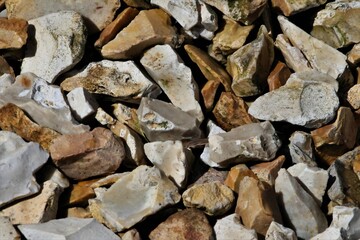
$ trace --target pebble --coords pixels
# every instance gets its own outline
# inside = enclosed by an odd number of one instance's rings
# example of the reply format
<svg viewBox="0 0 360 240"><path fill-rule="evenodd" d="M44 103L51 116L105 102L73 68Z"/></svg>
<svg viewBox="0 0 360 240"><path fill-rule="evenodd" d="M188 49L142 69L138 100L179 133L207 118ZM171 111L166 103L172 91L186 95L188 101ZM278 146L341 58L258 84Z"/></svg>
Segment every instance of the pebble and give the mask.
<svg viewBox="0 0 360 240"><path fill-rule="evenodd" d="M316 167L317 165L315 158L314 145L313 140L310 134L302 131L296 131L290 135L290 142L288 146L289 148L290 153L292 162L296 164L297 163L304 163L312 167Z"/></svg>
<svg viewBox="0 0 360 240"><path fill-rule="evenodd" d="M295 14L321 5L327 2L326 1L326 0L299 0L295 2L290 0L284 0L286 1L278 0L271 0L273 8L280 9L282 13L286 16L294 15Z"/></svg>
<svg viewBox="0 0 360 240"><path fill-rule="evenodd" d="M217 240L227 240L232 239L236 236L237 239L256 240L258 239L256 232L252 229L249 229L243 226L238 219L237 219L235 214L231 214L227 216L217 220L214 227L214 230L216 237Z"/></svg>
<svg viewBox="0 0 360 240"><path fill-rule="evenodd" d="M15 228L11 223L9 219L5 217L0 217L0 239L5 240L20 240L21 238L20 234L19 234Z"/></svg>
<svg viewBox="0 0 360 240"><path fill-rule="evenodd" d="M284 155L282 155L269 162L259 163L254 165L250 167L251 171L262 181L265 182L271 186L275 186L275 179L277 178L279 170L280 170L285 161L286 160Z"/></svg>
<svg viewBox="0 0 360 240"><path fill-rule="evenodd" d="M93 96L85 89L81 87L77 87L79 88L75 88L69 92L66 96L70 107L76 119L80 121L85 119L95 113L98 107L98 104Z"/></svg>
<svg viewBox="0 0 360 240"><path fill-rule="evenodd" d="M28 35L27 33L28 29L28 23L26 20L22 19L12 19L0 18L0 49L19 49L25 45L27 41Z"/></svg>
<svg viewBox="0 0 360 240"><path fill-rule="evenodd" d="M270 223L270 225L266 234L265 239L266 240L297 240L297 237L295 233L292 229L285 227L282 225L274 221Z"/></svg>

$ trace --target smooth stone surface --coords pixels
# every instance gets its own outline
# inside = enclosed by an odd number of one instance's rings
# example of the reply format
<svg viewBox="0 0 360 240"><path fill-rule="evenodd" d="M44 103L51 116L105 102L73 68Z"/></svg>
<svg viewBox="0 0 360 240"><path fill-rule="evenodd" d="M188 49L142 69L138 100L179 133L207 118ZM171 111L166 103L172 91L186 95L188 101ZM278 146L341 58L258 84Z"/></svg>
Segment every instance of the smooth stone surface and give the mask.
<svg viewBox="0 0 360 240"><path fill-rule="evenodd" d="M277 178L278 174L278 173L286 159L284 155L282 155L269 162L260 163L255 165L251 166L251 170L261 181L265 182L271 186L275 186L275 179Z"/></svg>
<svg viewBox="0 0 360 240"><path fill-rule="evenodd" d="M289 68L283 63L279 61L278 62L273 70L272 70L267 78L268 85L269 87L269 91L273 91L273 90L277 89L286 84L286 82L290 76L291 74L291 72Z"/></svg>
<svg viewBox="0 0 360 240"><path fill-rule="evenodd" d="M214 227L215 235L217 240L227 240L232 239L236 236L237 239L256 240L258 239L256 232L252 229L248 229L242 225L238 219L237 219L235 214L231 214L227 216L217 220L215 225Z"/></svg>
<svg viewBox="0 0 360 240"><path fill-rule="evenodd" d="M87 117L94 114L95 113L97 108L98 108L98 104L93 96L85 89L81 87L78 87L69 92L66 96L70 107L73 112L75 116L78 120L83 120Z"/></svg>
<svg viewBox="0 0 360 240"><path fill-rule="evenodd" d="M309 166L316 167L317 165L315 158L314 146L313 141L311 135L305 132L301 131L296 131L291 134L290 138L289 149L291 157L292 162L296 164L297 163L305 163Z"/></svg>
<svg viewBox="0 0 360 240"><path fill-rule="evenodd" d="M28 36L27 32L28 28L28 24L26 20L20 19L12 19L0 18L0 49L19 49L26 44Z"/></svg>
<svg viewBox="0 0 360 240"><path fill-rule="evenodd" d="M224 184L233 190L234 192L239 193L239 187L241 183L242 180L246 177L251 177L255 179L257 179L257 177L253 171L248 168L245 164L239 164L231 168L224 182Z"/></svg>
<svg viewBox="0 0 360 240"><path fill-rule="evenodd" d="M15 228L11 223L9 219L5 217L0 217L0 239L5 240L21 240L21 236L20 235Z"/></svg>
<svg viewBox="0 0 360 240"><path fill-rule="evenodd" d="M284 227L284 226L274 221L271 223L265 236L265 240L297 240L297 237L295 233L292 229Z"/></svg>
<svg viewBox="0 0 360 240"><path fill-rule="evenodd" d="M360 107L360 84L355 84L355 85L351 87L347 93L347 101L351 106L354 110L358 110Z"/></svg>
<svg viewBox="0 0 360 240"><path fill-rule="evenodd" d="M289 0L272 0L272 6L277 9L280 9L282 13L286 16L294 15L295 14L321 5L325 3L326 3L327 0L299 0L295 1Z"/></svg>

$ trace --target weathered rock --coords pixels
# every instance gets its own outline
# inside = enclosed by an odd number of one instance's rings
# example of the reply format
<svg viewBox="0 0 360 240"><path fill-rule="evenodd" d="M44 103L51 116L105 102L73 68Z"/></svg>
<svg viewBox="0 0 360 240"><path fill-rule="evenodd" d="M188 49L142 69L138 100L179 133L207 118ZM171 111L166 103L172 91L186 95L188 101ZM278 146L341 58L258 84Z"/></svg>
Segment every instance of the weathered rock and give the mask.
<svg viewBox="0 0 360 240"><path fill-rule="evenodd" d="M149 238L152 240L159 240L174 239L183 240L192 239L205 240L209 240L213 239L213 232L212 228L207 219L205 214L199 210L193 208L189 208L178 212L172 215L159 225L150 233Z"/></svg>
<svg viewBox="0 0 360 240"><path fill-rule="evenodd" d="M127 27L120 31L114 39L103 46L101 53L104 58L113 59L128 59L140 55L144 49L151 47L158 44L170 44L174 45L176 43L177 39L175 28L171 27L170 16L160 9L152 9L150 10L142 10Z"/></svg>
<svg viewBox="0 0 360 240"><path fill-rule="evenodd" d="M200 16L200 24L198 24L198 27L200 31L200 36L208 40L212 40L213 39L215 34L213 34L217 31L218 27L218 18L216 12L207 4L206 4L202 1L198 1L198 2L200 6L200 12L199 10ZM197 26L196 25L193 29L197 28Z"/></svg>
<svg viewBox="0 0 360 240"><path fill-rule="evenodd" d="M94 114L98 108L98 104L93 96L85 89L81 87L77 88L75 88L69 92L66 96L70 107L74 113L75 117L79 120L83 120L89 116Z"/></svg>
<svg viewBox="0 0 360 240"><path fill-rule="evenodd" d="M15 76L13 68L9 65L4 57L0 56L0 76L2 76L4 74L8 74L12 76L14 79L15 77Z"/></svg>
<svg viewBox="0 0 360 240"><path fill-rule="evenodd" d="M5 217L0 217L0 239L5 240L20 240L21 238L20 234L19 234L15 228L11 223L9 219Z"/></svg>
<svg viewBox="0 0 360 240"><path fill-rule="evenodd" d="M309 166L316 167L317 165L315 158L314 148L313 141L311 135L305 132L301 131L296 131L294 132L293 132L289 140L290 140L289 149L291 157L293 163L305 163Z"/></svg>
<svg viewBox="0 0 360 240"><path fill-rule="evenodd" d="M204 102L205 107L207 111L211 111L213 108L214 103L216 95L216 93L220 85L220 82L216 81L207 81L201 90L201 94Z"/></svg>
<svg viewBox="0 0 360 240"><path fill-rule="evenodd" d="M292 229L284 227L284 226L274 221L270 223L270 225L266 234L265 239L266 240L297 240L297 237L295 233Z"/></svg>
<svg viewBox="0 0 360 240"><path fill-rule="evenodd" d="M228 57L227 68L228 71L233 78L231 87L236 96L244 97L257 95L263 92L267 84L266 80L270 70L270 68L274 58L274 48L272 39L269 36L265 26L261 26L256 39L242 47Z"/></svg>
<svg viewBox="0 0 360 240"><path fill-rule="evenodd" d="M95 197L96 196L94 191L91 185L99 179L91 179L93 180L81 181L72 185L70 192L69 200L67 204L69 206L86 206L88 202L88 200Z"/></svg>
<svg viewBox="0 0 360 240"><path fill-rule="evenodd" d="M116 61L102 60L101 62L91 63L82 71L75 75L64 80L61 84L61 88L66 91L71 91L76 88L82 87L91 93L106 95L117 99L126 100L139 101L141 97L147 96L152 97L157 97L160 93L158 86L151 82L139 69L133 61L128 61L124 62Z"/></svg>
<svg viewBox="0 0 360 240"><path fill-rule="evenodd" d="M186 190L182 195L183 202L186 207L192 207L199 208L203 209L205 213L212 216L216 216L224 214L231 208L235 200L234 194L233 194L232 190L225 185L219 182L208 182L210 183L197 184Z"/></svg>
<svg viewBox="0 0 360 240"><path fill-rule="evenodd" d="M52 13L29 21L29 24L33 26L33 28L29 34L29 42L27 45L27 49L21 67L21 73L31 72L51 83L53 83L59 75L69 70L81 60L83 56L86 40L86 29L81 15L75 12L69 11L61 11L63 12Z"/></svg>
<svg viewBox="0 0 360 240"><path fill-rule="evenodd" d="M0 18L0 49L18 49L25 45L27 41L28 34L27 33L28 28L28 24L26 20L20 19L12 19Z"/></svg>
<svg viewBox="0 0 360 240"><path fill-rule="evenodd" d="M11 132L4 131L0 131L0 144L1 148L0 155L0 165L2 174L0 174L0 207L8 203L21 198L35 194L40 190L40 186L37 183L33 175L41 166L45 164L49 156L49 154L40 148L38 143L31 142L27 143L17 135Z"/></svg>
<svg viewBox="0 0 360 240"><path fill-rule="evenodd" d="M275 190L278 195L279 204L285 213L283 215L284 221L289 222L292 229L294 229L298 237L301 238L308 239L323 231L327 228L327 221L325 216L316 202L301 186L294 177L293 177L284 169L280 169L277 177L275 183ZM294 202L296 202L296 206L294 206Z"/></svg>
<svg viewBox="0 0 360 240"><path fill-rule="evenodd" d="M72 207L74 208L68 208L67 213L67 217L80 218L92 218L92 216L88 208L84 209L85 208L76 207Z"/></svg>
<svg viewBox="0 0 360 240"><path fill-rule="evenodd" d="M137 109L129 107L121 103L116 103L112 105L113 111L113 113L117 120L118 120L122 123L127 125L128 126L140 135L144 137L144 134L141 129L140 124L137 113Z"/></svg>
<svg viewBox="0 0 360 240"><path fill-rule="evenodd" d="M41 182L51 181L57 184L63 190L69 187L70 186L70 182L69 181L64 174L57 169L54 165L48 162L48 163L41 168L37 174L38 175Z"/></svg>
<svg viewBox="0 0 360 240"><path fill-rule="evenodd" d="M358 43L353 46L353 47L347 55L347 60L351 63L355 65L358 65L356 64L360 63L360 43Z"/></svg>
<svg viewBox="0 0 360 240"><path fill-rule="evenodd" d="M99 188L96 192L98 198L89 200L90 208L93 216L99 221L106 224L110 229L117 231L122 231L131 227L146 217L169 205L173 205L180 201L181 197L177 191L177 187L164 175L156 167L140 166L130 173L123 176L107 190Z"/></svg>
<svg viewBox="0 0 360 240"><path fill-rule="evenodd" d="M360 107L360 84L356 84L352 87L351 87L347 93L347 100L348 102L354 110L358 110Z"/></svg>
<svg viewBox="0 0 360 240"><path fill-rule="evenodd" d="M130 172L121 172L123 173L118 173L112 174L100 179L97 181L91 184L91 188L95 189L98 188L104 187L108 187L112 185L118 181L118 180L126 175L130 174Z"/></svg>
<svg viewBox="0 0 360 240"><path fill-rule="evenodd" d="M324 231L309 239L312 240L324 240L322 239L331 240L341 240L346 239L344 235L341 231L341 229L333 228L334 227L329 227Z"/></svg>
<svg viewBox="0 0 360 240"><path fill-rule="evenodd" d="M247 177L251 177L257 179L257 177L254 172L253 172L244 164L240 164L231 168L224 183L227 186L233 190L234 192L239 193L239 187L242 180L247 176Z"/></svg>
<svg viewBox="0 0 360 240"><path fill-rule="evenodd" d="M217 221L214 227L215 235L217 240L226 240L233 239L236 235L236 238L240 239L253 240L257 240L258 238L256 232L252 229L248 229L242 225L238 219L237 219L235 214L231 214L218 220Z"/></svg>
<svg viewBox="0 0 360 240"><path fill-rule="evenodd" d="M125 150L122 142L117 140L113 135L110 130L98 127L91 131L81 134L63 135L55 139L50 147L50 151L52 159L56 166L62 170L68 177L79 180L115 172L119 167L125 156Z"/></svg>
<svg viewBox="0 0 360 240"><path fill-rule="evenodd" d="M360 147L358 146L352 150L337 158L337 160L338 160L343 163L346 167L353 170L360 180Z"/></svg>
<svg viewBox="0 0 360 240"><path fill-rule="evenodd" d="M279 61L278 62L275 67L271 72L267 78L267 80L269 87L269 91L272 91L279 88L284 85L289 77L290 77L291 73L288 67L283 63Z"/></svg>
<svg viewBox="0 0 360 240"><path fill-rule="evenodd" d="M210 167L207 171L200 176L194 183L188 186L188 188L194 185L199 184L215 182L219 182L223 184L225 181L228 174L228 171L226 170L218 170L214 168Z"/></svg>
<svg viewBox="0 0 360 240"><path fill-rule="evenodd" d="M302 0L298 1L286 0L272 0L272 6L277 9L280 9L282 13L286 16L288 16L316 7L326 3L326 0Z"/></svg>
<svg viewBox="0 0 360 240"><path fill-rule="evenodd" d="M333 212L333 220L330 226L331 227L339 229L341 233L345 235L344 239L359 239L360 237L360 231L358 227L360 223L360 208L341 206L335 206Z"/></svg>
<svg viewBox="0 0 360 240"><path fill-rule="evenodd" d="M250 169L261 181L265 182L271 186L275 186L275 180L278 176L278 172L282 166L285 161L285 156L282 155L269 162L260 163L252 166Z"/></svg>

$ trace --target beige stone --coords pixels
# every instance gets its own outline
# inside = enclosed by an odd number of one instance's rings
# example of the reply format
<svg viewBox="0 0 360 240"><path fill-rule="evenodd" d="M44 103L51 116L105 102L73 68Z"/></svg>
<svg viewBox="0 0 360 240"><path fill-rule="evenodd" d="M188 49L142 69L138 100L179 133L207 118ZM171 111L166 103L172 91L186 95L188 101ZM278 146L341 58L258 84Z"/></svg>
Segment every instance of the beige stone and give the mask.
<svg viewBox="0 0 360 240"><path fill-rule="evenodd" d="M311 134L301 131L296 131L291 134L291 135L289 139L290 141L289 146L288 144L290 155L291 155L291 159L293 163L305 163L309 166L313 166L313 167L317 166L316 160L315 157L315 151L313 141Z"/></svg>
<svg viewBox="0 0 360 240"><path fill-rule="evenodd" d="M20 19L12 19L0 18L0 49L18 49L25 45L27 41L28 34L27 33L28 28L28 24L26 20Z"/></svg>
<svg viewBox="0 0 360 240"><path fill-rule="evenodd" d="M267 78L268 85L269 87L269 91L272 91L279 88L284 85L289 77L290 77L291 73L290 69L283 63L279 61L278 62L273 70L272 70Z"/></svg>
<svg viewBox="0 0 360 240"><path fill-rule="evenodd" d="M289 0L272 0L272 6L276 9L280 9L282 13L286 16L289 16L306 10L312 8L319 6L327 2L325 1L327 0L299 0L295 1Z"/></svg>
<svg viewBox="0 0 360 240"><path fill-rule="evenodd" d="M214 103L216 94L218 89L220 85L220 82L218 81L207 81L206 83L201 90L201 94L203 98L204 104L207 111L211 111L213 108Z"/></svg>
<svg viewBox="0 0 360 240"><path fill-rule="evenodd" d="M355 84L355 85L351 87L347 93L347 100L348 102L354 110L358 110L360 107L360 84Z"/></svg>
<svg viewBox="0 0 360 240"><path fill-rule="evenodd" d="M86 218L92 218L91 212L86 208L76 207L72 207L74 208L68 208L67 211L67 217Z"/></svg>
<svg viewBox="0 0 360 240"><path fill-rule="evenodd" d="M151 8L151 6L148 2L147 0L124 0L124 1L126 5L134 8L138 8L147 9Z"/></svg>
<svg viewBox="0 0 360 240"><path fill-rule="evenodd" d="M225 181L228 174L228 171L224 170L218 170L214 168L210 167L205 173L200 173L200 177L192 184L187 187L189 188L193 186L193 185L206 183L217 182L224 184Z"/></svg>
<svg viewBox="0 0 360 240"><path fill-rule="evenodd" d="M137 113L137 109L133 108L132 108L121 103L116 103L112 105L113 113L117 120L118 120L122 123L127 125L128 126L133 130L139 134L139 135L144 136L144 134L142 130L141 129L140 124Z"/></svg>
<svg viewBox="0 0 360 240"><path fill-rule="evenodd" d="M92 184L98 181L98 179L91 179L93 180L82 181L72 185L71 189L70 190L70 195L68 203L68 206L86 206L88 202L88 200L95 197L96 196L94 191L92 187Z"/></svg>
<svg viewBox="0 0 360 240"><path fill-rule="evenodd" d="M258 238L256 233L255 230L246 228L241 224L239 219L237 218L236 214L231 214L227 216L217 220L217 221L214 227L214 231L216 236L216 240L228 240L236 238L236 239L253 240L257 240Z"/></svg>
<svg viewBox="0 0 360 240"><path fill-rule="evenodd" d="M251 177L257 179L257 177L253 171L248 168L245 164L240 164L231 168L224 183L227 186L237 193L239 192L239 187L241 183L241 182L246 176Z"/></svg>
<svg viewBox="0 0 360 240"><path fill-rule="evenodd" d="M5 240L21 240L21 236L15 228L11 223L8 217L0 217L0 239ZM1 0L0 2L0 9L1 7Z"/></svg>
<svg viewBox="0 0 360 240"><path fill-rule="evenodd" d="M359 63L360 63L360 43L356 43L358 44L354 44L353 48L348 52L347 56L347 60L353 64L356 65Z"/></svg>
<svg viewBox="0 0 360 240"><path fill-rule="evenodd" d="M141 240L141 237L139 232L134 228L132 229L131 229L125 232L126 233L121 233L119 234L121 238L121 240Z"/></svg>
<svg viewBox="0 0 360 240"><path fill-rule="evenodd" d="M250 168L260 180L265 182L271 186L274 186L276 177L277 177L278 172L282 166L285 161L285 156L282 155L270 162L261 163L254 165Z"/></svg>

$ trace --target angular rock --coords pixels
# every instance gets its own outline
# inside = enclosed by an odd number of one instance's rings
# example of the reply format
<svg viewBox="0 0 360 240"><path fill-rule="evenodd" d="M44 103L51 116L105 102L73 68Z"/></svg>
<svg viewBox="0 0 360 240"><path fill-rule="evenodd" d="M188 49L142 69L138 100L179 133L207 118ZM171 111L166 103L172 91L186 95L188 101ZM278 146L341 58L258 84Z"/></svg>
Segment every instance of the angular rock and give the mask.
<svg viewBox="0 0 360 240"><path fill-rule="evenodd" d="M97 108L98 108L98 104L93 96L85 89L81 87L77 87L79 88L75 88L66 95L68 102L70 107L74 113L75 117L79 120L83 120L89 116L94 114L95 113Z"/></svg>
<svg viewBox="0 0 360 240"><path fill-rule="evenodd" d="M86 206L88 202L88 200L95 197L95 192L92 187L92 184L98 180L99 179L91 179L93 180L81 181L72 185L70 192L70 195L69 200L67 204L69 206Z"/></svg>
<svg viewBox="0 0 360 240"><path fill-rule="evenodd" d="M136 8L148 9L152 7L151 6L149 2L145 0L124 0L124 2L125 2L127 6L131 7Z"/></svg>
<svg viewBox="0 0 360 240"><path fill-rule="evenodd" d="M272 0L272 6L277 9L280 9L282 13L286 16L294 15L295 14L321 5L327 2L325 1L327 0L302 0L298 1L286 0Z"/></svg>
<svg viewBox="0 0 360 240"><path fill-rule="evenodd" d="M177 39L175 28L171 27L170 16L160 9L153 9L149 10L142 10L127 27L120 31L114 39L103 46L101 53L104 58L113 59L127 59L135 57L141 54L143 50L158 44L168 44L173 45L176 43Z"/></svg>
<svg viewBox="0 0 360 240"><path fill-rule="evenodd" d="M207 81L201 90L201 94L204 102L205 107L207 111L211 111L213 108L214 103L216 95L216 93L220 85L220 82L216 81Z"/></svg>
<svg viewBox="0 0 360 240"><path fill-rule="evenodd" d="M347 55L347 60L351 63L355 65L358 65L356 64L360 63L360 43L358 43L353 46L353 47Z"/></svg>
<svg viewBox="0 0 360 240"><path fill-rule="evenodd" d="M205 214L199 210L192 208L186 209L173 214L169 217L152 231L148 237L152 240L162 240L173 239L184 240L188 239L209 240L213 239L213 232L212 228L207 219Z"/></svg>
<svg viewBox="0 0 360 240"><path fill-rule="evenodd" d="M218 27L218 18L216 12L207 4L201 1L198 1L198 2L200 6L200 12L199 10L200 16L200 23L198 27L200 30L200 36L208 40L212 40L213 39L215 34L213 34L217 31ZM193 29L197 27L195 25L195 27Z"/></svg>
<svg viewBox="0 0 360 240"><path fill-rule="evenodd" d="M293 163L305 163L309 166L314 167L318 166L315 160L315 156L313 140L310 134L307 133L302 131L296 131L294 132L293 132L289 140L290 140L289 149L291 157Z"/></svg>
<svg viewBox="0 0 360 240"><path fill-rule="evenodd" d="M83 56L86 40L86 29L81 15L72 11L61 11L63 12L53 13L29 21L29 24L33 26L34 29L32 29L29 35L29 42L21 67L21 73L31 72L44 79L49 83L53 83L59 75L69 70L81 60Z"/></svg>
<svg viewBox="0 0 360 240"><path fill-rule="evenodd" d="M227 186L233 190L234 192L239 193L239 187L241 183L242 180L246 177L251 177L255 179L257 179L257 177L254 172L253 172L244 164L240 164L231 168L224 183Z"/></svg>
<svg viewBox="0 0 360 240"><path fill-rule="evenodd" d="M144 134L142 130L141 129L140 124L137 113L137 109L129 107L121 103L116 103L112 105L113 111L113 113L117 120L118 120L122 123L127 125L128 126L133 130L139 134L139 135L144 136Z"/></svg>
<svg viewBox="0 0 360 240"><path fill-rule="evenodd" d="M271 186L275 186L275 179L277 178L279 170L280 170L282 166L285 161L285 157L286 156L282 155L269 162L260 163L252 166L250 169L261 181L265 182Z"/></svg>
<svg viewBox="0 0 360 240"><path fill-rule="evenodd" d="M21 240L21 236L20 235L15 228L11 223L9 219L5 217L0 217L0 239L5 240Z"/></svg>
<svg viewBox="0 0 360 240"><path fill-rule="evenodd" d="M339 229L346 237L343 238L347 239L359 239L360 237L360 231L358 227L360 223L360 208L341 206L335 206L333 212L333 220L330 226L331 227Z"/></svg>
<svg viewBox="0 0 360 240"><path fill-rule="evenodd" d="M0 76L2 76L4 74L8 74L12 76L14 79L15 77L14 70L12 68L7 62L5 58L1 56L0 57Z"/></svg>
<svg viewBox="0 0 360 240"><path fill-rule="evenodd" d="M173 205L180 201L181 197L177 191L177 187L164 175L156 167L140 166L130 173L122 177L107 190L99 188L96 192L98 198L89 200L90 208L93 216L99 221L106 224L111 229L115 231L122 231L131 227L146 217L169 205Z"/></svg>
<svg viewBox="0 0 360 240"><path fill-rule="evenodd" d="M256 232L252 229L248 229L242 225L238 219L237 219L235 214L231 214L218 220L217 221L214 227L215 235L217 240L226 240L233 239L236 235L236 238L240 239L253 240L257 240L258 238Z"/></svg>
<svg viewBox="0 0 360 240"><path fill-rule="evenodd" d="M272 91L279 88L284 85L289 77L290 77L291 73L288 67L283 63L279 61L278 62L275 67L271 72L267 78L267 80L269 87L269 91Z"/></svg>
<svg viewBox="0 0 360 240"><path fill-rule="evenodd" d="M292 229L284 227L284 226L274 221L271 223L265 236L265 240L297 240L297 237L295 233Z"/></svg>
<svg viewBox="0 0 360 240"><path fill-rule="evenodd" d="M122 240L141 240L141 238L139 233L136 229L133 229L126 231L124 234L120 235Z"/></svg>
<svg viewBox="0 0 360 240"><path fill-rule="evenodd" d="M52 159L56 166L62 170L68 177L79 180L115 172L119 167L125 156L125 150L122 142L117 140L110 131L104 128L97 127L90 132L82 133L84 134L63 135L55 139L50 147L50 151Z"/></svg>
<svg viewBox="0 0 360 240"><path fill-rule="evenodd" d="M228 171L224 170L218 170L214 168L210 167L207 171L200 176L194 183L188 186L188 188L194 185L199 184L215 182L219 182L223 184L225 181L228 174Z"/></svg>
<svg viewBox="0 0 360 240"><path fill-rule="evenodd" d="M42 182L51 181L57 184L60 188L64 190L70 186L70 182L69 181L64 174L57 169L53 164L49 163L47 163L47 164L43 166L37 174L38 174L40 179Z"/></svg>
<svg viewBox="0 0 360 240"><path fill-rule="evenodd" d="M360 84L355 84L355 85L351 87L347 93L347 101L351 106L354 110L358 110L360 107Z"/></svg>
<svg viewBox="0 0 360 240"><path fill-rule="evenodd" d="M130 172L123 172L121 173L117 173L109 175L91 184L91 188L95 189L97 188L104 187L108 187L112 185L118 181L121 178L128 174L130 174Z"/></svg>
<svg viewBox="0 0 360 240"><path fill-rule="evenodd" d="M90 209L86 209L78 207L74 207L72 208L68 208L67 213L67 217L80 218L92 218L92 216L89 210Z"/></svg>
<svg viewBox="0 0 360 240"><path fill-rule="evenodd" d="M312 240L324 240L322 239L331 240L340 240L347 239L344 237L346 237L341 231L341 229L334 228L332 227L328 227L324 232L320 233L315 236L309 239Z"/></svg>
<svg viewBox="0 0 360 240"><path fill-rule="evenodd" d="M0 49L19 49L26 44L28 35L27 32L28 28L28 24L26 20L22 19L12 19L0 18Z"/></svg>

